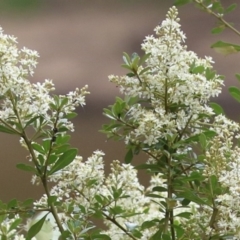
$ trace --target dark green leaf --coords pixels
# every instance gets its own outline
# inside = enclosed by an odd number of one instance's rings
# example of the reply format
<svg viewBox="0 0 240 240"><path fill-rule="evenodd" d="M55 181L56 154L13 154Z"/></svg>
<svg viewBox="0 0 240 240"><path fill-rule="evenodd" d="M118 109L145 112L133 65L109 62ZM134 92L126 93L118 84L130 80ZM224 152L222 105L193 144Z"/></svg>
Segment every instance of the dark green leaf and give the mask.
<svg viewBox="0 0 240 240"><path fill-rule="evenodd" d="M224 111L222 107L218 104L213 102L210 102L209 104L210 106L214 111L217 115L223 114L224 116Z"/></svg>
<svg viewBox="0 0 240 240"><path fill-rule="evenodd" d="M126 74L128 77L132 77L136 76L136 74L131 72Z"/></svg>
<svg viewBox="0 0 240 240"><path fill-rule="evenodd" d="M124 64L122 64L121 67L125 68L131 71L133 70L131 66Z"/></svg>
<svg viewBox="0 0 240 240"><path fill-rule="evenodd" d="M134 237L139 239L143 236L141 232L135 229L132 231L131 232Z"/></svg>
<svg viewBox="0 0 240 240"><path fill-rule="evenodd" d="M174 228L176 232L177 238L178 239L182 239L183 234L184 236L185 231L182 227L178 225L174 225Z"/></svg>
<svg viewBox="0 0 240 240"><path fill-rule="evenodd" d="M17 134L18 136L19 133L13 129L8 128L2 125L0 125L0 132L2 132L12 134Z"/></svg>
<svg viewBox="0 0 240 240"><path fill-rule="evenodd" d="M210 68L206 68L205 75L207 79L208 80L213 79L215 77L216 73L216 71L215 71Z"/></svg>
<svg viewBox="0 0 240 240"><path fill-rule="evenodd" d="M152 190L152 191L165 192L168 190L164 187L156 186L158 187L154 187Z"/></svg>
<svg viewBox="0 0 240 240"><path fill-rule="evenodd" d="M133 152L132 149L129 149L125 156L125 160L124 158L125 162L126 163L128 164L131 163L132 160L134 155L133 156Z"/></svg>
<svg viewBox="0 0 240 240"><path fill-rule="evenodd" d="M172 239L169 234L162 234L162 240L172 240Z"/></svg>
<svg viewBox="0 0 240 240"><path fill-rule="evenodd" d="M224 55L226 55L238 52L239 50L240 52L240 46L235 44L225 42L221 41L219 41L211 45L211 49L212 47L215 51Z"/></svg>
<svg viewBox="0 0 240 240"><path fill-rule="evenodd" d="M9 232L12 230L17 228L22 221L22 219L18 218L19 219L15 219L11 224L9 230Z"/></svg>
<svg viewBox="0 0 240 240"><path fill-rule="evenodd" d="M146 194L147 197L156 198L163 198L165 197L155 194Z"/></svg>
<svg viewBox="0 0 240 240"><path fill-rule="evenodd" d="M239 82L240 80L240 74L236 74L235 76L238 80Z"/></svg>
<svg viewBox="0 0 240 240"><path fill-rule="evenodd" d="M32 123L36 121L36 120L40 118L40 116L36 116L32 118L25 124L24 129Z"/></svg>
<svg viewBox="0 0 240 240"><path fill-rule="evenodd" d="M237 87L231 86L233 87L229 87L229 92L232 97L239 102L240 102L240 91Z"/></svg>
<svg viewBox="0 0 240 240"><path fill-rule="evenodd" d="M36 143L32 143L31 145L33 148L35 150L40 153L45 154L45 152L43 148L42 149L42 145L41 147L40 145Z"/></svg>
<svg viewBox="0 0 240 240"><path fill-rule="evenodd" d="M152 67L147 67L143 69L142 69L139 74L140 75L150 70L151 68Z"/></svg>
<svg viewBox="0 0 240 240"><path fill-rule="evenodd" d="M126 64L129 65L131 64L131 61L129 55L125 52L123 52L123 59Z"/></svg>
<svg viewBox="0 0 240 240"><path fill-rule="evenodd" d="M132 70L133 68L136 72L139 66L140 57L135 53L133 56L132 61L132 65L131 63Z"/></svg>
<svg viewBox="0 0 240 240"><path fill-rule="evenodd" d="M157 171L159 171L159 169L158 165L152 164L141 164L137 166L135 166L135 169L139 169L137 170L144 169L149 169Z"/></svg>
<svg viewBox="0 0 240 240"><path fill-rule="evenodd" d="M205 135L202 133L199 135L199 141L202 148L202 149L206 149L207 144L207 140Z"/></svg>
<svg viewBox="0 0 240 240"><path fill-rule="evenodd" d="M111 240L111 239L108 235L104 234L94 234L90 237L93 239L98 240L98 239L101 240L99 239L106 240Z"/></svg>
<svg viewBox="0 0 240 240"><path fill-rule="evenodd" d="M33 225L32 225L28 231L26 238L26 240L31 240L41 229L43 225L48 214L48 213L45 215L38 221Z"/></svg>
<svg viewBox="0 0 240 240"><path fill-rule="evenodd" d="M32 206L32 205L34 201L33 199L28 199L26 200L22 203L23 208L24 207L27 207Z"/></svg>
<svg viewBox="0 0 240 240"><path fill-rule="evenodd" d="M145 62L151 55L152 54L149 53L145 54L145 55L141 57L139 64L140 65L142 65L144 62L145 64Z"/></svg>
<svg viewBox="0 0 240 240"><path fill-rule="evenodd" d="M226 14L231 12L235 10L237 6L237 4L235 3L233 4L232 4L225 9L224 13Z"/></svg>
<svg viewBox="0 0 240 240"><path fill-rule="evenodd" d="M56 140L56 144L64 144L68 142L69 142L71 136L69 135L63 135L61 136L62 135L58 136Z"/></svg>
<svg viewBox="0 0 240 240"><path fill-rule="evenodd" d="M68 119L72 119L75 118L78 114L74 112L73 112L66 114L66 118Z"/></svg>
<svg viewBox="0 0 240 240"><path fill-rule="evenodd" d="M160 229L152 236L151 236L150 240L158 240L162 239L162 229Z"/></svg>
<svg viewBox="0 0 240 240"><path fill-rule="evenodd" d="M182 194L178 194L181 195L177 197L182 197L188 199L188 200L196 203L202 205L200 204L206 205L206 202L201 198L197 196L197 195L190 191L186 191L184 192L180 193Z"/></svg>
<svg viewBox="0 0 240 240"><path fill-rule="evenodd" d="M77 154L77 149L70 149L68 150L61 155L55 164L51 169L49 173L49 174L53 174L53 173L62 169L71 163L75 158Z"/></svg>
<svg viewBox="0 0 240 240"><path fill-rule="evenodd" d="M42 144L43 147L46 152L48 152L50 148L51 144L51 140L49 139L47 139L43 141Z"/></svg>
<svg viewBox="0 0 240 240"><path fill-rule="evenodd" d="M64 105L68 104L69 99L66 97L61 97L60 100L60 107L61 109Z"/></svg>
<svg viewBox="0 0 240 240"><path fill-rule="evenodd" d="M110 214L117 215L124 213L126 211L120 206L113 206L115 207L111 207L109 210Z"/></svg>
<svg viewBox="0 0 240 240"><path fill-rule="evenodd" d="M56 202L58 197L56 196L52 196L48 197L48 201L47 199L49 205L51 205Z"/></svg>
<svg viewBox="0 0 240 240"><path fill-rule="evenodd" d="M18 204L16 199L13 199L9 201L7 205L8 210L9 209L17 207Z"/></svg>
<svg viewBox="0 0 240 240"><path fill-rule="evenodd" d="M183 212L178 214L175 216L182 217L187 219L191 218L189 217L194 213L188 212Z"/></svg>
<svg viewBox="0 0 240 240"><path fill-rule="evenodd" d="M174 3L174 5L178 6L187 4L188 3L192 2L192 0L175 0Z"/></svg>
<svg viewBox="0 0 240 240"><path fill-rule="evenodd" d="M199 74L203 73L205 69L204 66L196 66L196 67L192 69L192 73L195 74Z"/></svg>
<svg viewBox="0 0 240 240"><path fill-rule="evenodd" d="M17 168L21 170L30 172L35 173L36 173L36 169L32 166L26 164L20 163L16 165Z"/></svg>
<svg viewBox="0 0 240 240"><path fill-rule="evenodd" d="M155 224L158 224L158 220L157 222L154 218L154 220L142 222L144 223L141 225L141 229L145 230L146 229L150 228L157 225Z"/></svg>
<svg viewBox="0 0 240 240"><path fill-rule="evenodd" d="M218 34L222 32L225 28L225 26L223 25L221 26L219 26L212 29L211 32L213 34Z"/></svg>

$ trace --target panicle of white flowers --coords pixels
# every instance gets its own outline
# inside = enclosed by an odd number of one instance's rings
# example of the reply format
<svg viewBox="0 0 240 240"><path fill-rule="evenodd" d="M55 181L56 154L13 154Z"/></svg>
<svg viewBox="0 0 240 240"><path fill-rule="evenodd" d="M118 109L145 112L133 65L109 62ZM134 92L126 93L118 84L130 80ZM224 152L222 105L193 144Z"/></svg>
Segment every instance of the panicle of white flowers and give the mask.
<svg viewBox="0 0 240 240"><path fill-rule="evenodd" d="M38 52L30 50L24 47L22 50L18 50L17 46L17 42L14 37L4 34L2 28L0 28L0 91L1 101L0 118L2 122L11 119L12 127L15 128L14 120L17 124L20 120L23 127L32 117L41 116L48 122L47 125L53 127L52 117L58 114L59 119L59 113L52 113L52 116L48 113L52 110L50 105L54 103L54 99L49 93L55 90L54 83L50 80L46 80L42 83L31 84L27 78L32 75L37 64ZM65 126L68 130L73 130L73 124L64 117L65 115L75 110L77 106L85 104L85 96L89 93L86 86L81 89L77 88L74 92L71 92L65 96L61 97L67 97L68 102L62 110L62 119L58 120L61 122L61 126Z"/></svg>
<svg viewBox="0 0 240 240"><path fill-rule="evenodd" d="M208 142L207 148L205 154L203 174L206 178L206 182L212 176L216 176L221 189L221 192L215 197L214 202L217 214L213 224L209 226L213 212L212 208L208 206L197 206L197 204L192 204L192 213L193 213L186 226L185 224L186 233L193 234L194 232L194 239L203 239L214 235L215 234L224 235L228 234L232 235L238 239L240 238L240 218L239 214L240 174L239 170L240 164L240 148L234 145L236 134L239 133L240 128L239 124L232 121L222 115L219 115L214 118L211 129L216 133L216 136Z"/></svg>
<svg viewBox="0 0 240 240"><path fill-rule="evenodd" d="M152 202L149 198L145 196L146 192L145 187L139 183L137 172L131 164L122 164L118 161L114 160L111 165L111 171L109 175L105 177L103 159L104 153L98 150L93 153L94 154L85 161L78 155L73 162L64 169L55 173L52 177L51 175L49 179L57 184L50 191L51 196L56 196L58 201L63 203L59 216L63 225L67 227L66 222L73 219L77 216L79 220L84 220L87 216L93 214L93 210L97 202L95 196L101 196L108 200L105 206L100 207L100 208L106 216L111 218L111 207L119 206L127 216L121 216L121 214L114 216L117 222L131 232L131 226L135 226L134 229L140 227L144 221L160 217L164 218L164 214L158 212L159 205ZM126 233L108 219L105 219L104 222L108 228L104 233L109 235L113 240L130 239L126 234ZM34 202L35 209L48 208L48 203L47 196L44 194L40 200ZM153 176L149 190L157 184L163 184L163 179L159 176ZM145 229L142 233L143 235L141 239L148 239L158 228L151 228L151 230ZM68 213L68 206L72 203L75 207L74 212ZM121 191L120 197L118 199L114 200L115 191L120 191ZM85 213L82 213L78 206L80 205L85 208Z"/></svg>
<svg viewBox="0 0 240 240"><path fill-rule="evenodd" d="M178 13L176 8L172 6L167 15L167 19L160 25L155 28L156 37L152 35L147 37L142 45L142 48L146 54L150 54L146 61L146 67L150 69L141 74L143 68L139 67L137 76L109 76L110 81L115 83L119 86L122 93L128 96L137 96L146 100L151 105L146 107L136 103L129 111L128 116L135 124L135 129L131 131L125 140L126 144L139 140L151 146L159 141L159 138L166 139L169 134L171 136L182 131L187 127L191 130L189 134L198 134L201 121L207 122L209 119L199 120L201 114L213 115L213 110L207 104L210 98L218 95L221 91L221 87L223 83L222 77L214 73L210 74L212 71L212 60L209 56L201 60L193 51L187 51L186 47L181 43L185 40L185 36L180 29L179 19L177 17Z"/></svg>

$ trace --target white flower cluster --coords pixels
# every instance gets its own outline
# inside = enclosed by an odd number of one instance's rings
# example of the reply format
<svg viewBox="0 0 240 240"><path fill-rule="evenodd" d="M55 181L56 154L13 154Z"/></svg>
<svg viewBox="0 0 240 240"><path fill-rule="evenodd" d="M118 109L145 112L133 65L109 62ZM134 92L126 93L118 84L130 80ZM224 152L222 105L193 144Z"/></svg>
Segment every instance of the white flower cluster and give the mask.
<svg viewBox="0 0 240 240"><path fill-rule="evenodd" d="M17 42L14 37L4 34L2 28L0 28L0 92L1 102L0 115L1 123L11 120L12 127L15 128L19 121L23 127L32 118L38 116L42 116L45 120L49 121L48 125L53 126L49 112L51 109L50 104L54 104L54 99L49 93L55 89L51 80L46 80L42 83L31 84L27 79L31 74L31 77L37 64L38 52L30 50L24 47L22 50L18 50L17 46ZM77 88L75 92L71 92L66 96L68 99L68 106L61 110L63 111L62 115L66 114L75 109L79 104L84 105L85 103L85 95L88 94L86 85L81 91ZM64 118L60 120L65 122L66 127L73 131L73 126ZM53 111L52 115L54 115Z"/></svg>
<svg viewBox="0 0 240 240"><path fill-rule="evenodd" d="M215 212L213 215L213 209L209 206L194 206L192 210L193 215L192 216L188 223L189 225L185 228L194 229L196 240L200 235L203 239L216 234L223 235L231 235L240 240L240 213L239 209L240 185L240 148L234 145L236 135L240 130L240 125L226 118L225 116L220 115L215 117L212 129L218 134L210 141L209 141L204 160L205 166L203 173L207 178L209 180L212 176L216 176L219 186L217 186L215 190L219 189L219 192L216 192L214 198ZM213 223L211 227L209 225L211 218L216 213ZM222 190L220 191L220 186Z"/></svg>
<svg viewBox="0 0 240 240"><path fill-rule="evenodd" d="M215 74L212 69L212 60L209 56L204 59L199 58L194 52L186 50L186 46L182 44L186 36L181 32L177 17L178 13L176 8L172 7L167 14L167 18L161 25L156 27L155 30L157 37L151 36L145 38L142 48L146 54L150 54L146 61L146 68L150 69L141 74L143 67L139 67L136 76L109 76L110 81L115 83L119 86L122 93L128 96L137 96L146 100L150 104L146 106L138 104L134 105L129 112L129 118L135 122L136 128L130 132L126 139L126 143L139 140L150 145L156 144L161 139L167 139L167 136L181 133L187 128L191 130L189 134L193 134L197 133L200 126L199 123L201 114L213 115L213 110L207 104L210 98L218 95L221 91L221 85L224 83L220 76Z"/></svg>
<svg viewBox="0 0 240 240"><path fill-rule="evenodd" d="M63 225L66 229L70 230L66 222L75 219L79 221L84 221L86 225L91 223L87 218L94 214L95 209L100 210L104 216L104 223L109 229L101 232L111 237L114 240L132 239L114 223L110 220L114 220L130 233L135 229L139 229L143 222L155 219L164 218L164 214L158 211L159 205L153 202L146 195L153 187L160 184L164 186L164 181L160 175L153 176L148 189L139 183L137 172L131 164L121 164L116 160L111 163L111 171L108 176L105 176L103 159L104 153L98 150L84 162L80 156L76 157L74 161L63 170L57 172L51 177L51 181L55 182L56 185L50 191L51 196L56 196L58 201L62 203L59 215ZM39 200L34 203L36 209L48 207L47 196L45 195ZM142 236L141 239L149 239L157 229L157 226L152 228L141 231ZM69 206L74 205L73 211L69 213ZM103 200L102 204L98 202L99 196ZM42 234L42 230L36 237L37 238ZM52 219L52 225L55 225L55 221ZM55 229L54 234L60 233ZM120 212L114 214L115 210ZM51 231L49 234L53 234Z"/></svg>

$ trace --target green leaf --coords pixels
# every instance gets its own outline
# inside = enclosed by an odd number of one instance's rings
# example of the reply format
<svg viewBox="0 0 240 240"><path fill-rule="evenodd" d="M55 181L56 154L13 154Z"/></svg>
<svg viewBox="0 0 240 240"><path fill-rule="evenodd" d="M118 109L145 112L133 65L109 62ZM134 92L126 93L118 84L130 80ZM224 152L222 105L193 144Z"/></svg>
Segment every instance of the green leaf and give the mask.
<svg viewBox="0 0 240 240"><path fill-rule="evenodd" d="M239 82L240 80L240 74L235 74L235 78L236 77Z"/></svg>
<svg viewBox="0 0 240 240"><path fill-rule="evenodd" d="M6 127L2 125L0 125L0 132L2 132L12 134L18 134L16 135L20 134L16 131L12 129Z"/></svg>
<svg viewBox="0 0 240 240"><path fill-rule="evenodd" d="M17 207L18 204L16 199L13 199L9 201L7 205L8 210L9 209Z"/></svg>
<svg viewBox="0 0 240 240"><path fill-rule="evenodd" d="M32 166L26 164L20 163L16 165L17 168L21 170L30 172L35 173L36 173L36 169Z"/></svg>
<svg viewBox="0 0 240 240"><path fill-rule="evenodd" d="M61 97L60 100L60 107L61 109L64 105L68 104L69 99L66 97Z"/></svg>
<svg viewBox="0 0 240 240"><path fill-rule="evenodd" d="M45 139L47 140L43 140L42 145L45 151L48 152L51 146L51 140L49 139Z"/></svg>
<svg viewBox="0 0 240 240"><path fill-rule="evenodd" d="M165 192L168 190L164 187L156 186L158 187L154 187L152 190L152 191Z"/></svg>
<svg viewBox="0 0 240 240"><path fill-rule="evenodd" d="M129 164L129 162L130 164L132 160L134 155L133 154L133 150L131 149L129 149L125 156L125 160L124 158L125 163Z"/></svg>
<svg viewBox="0 0 240 240"><path fill-rule="evenodd" d="M50 175L53 174L53 173L58 171L69 165L75 158L77 154L77 149L70 149L68 150L61 155L55 164L51 169L49 172Z"/></svg>
<svg viewBox="0 0 240 240"><path fill-rule="evenodd" d="M205 149L206 149L207 144L207 140L206 137L202 132L199 137L199 141L202 148Z"/></svg>
<svg viewBox="0 0 240 240"><path fill-rule="evenodd" d="M233 98L239 102L240 102L240 91L237 87L231 86L233 87L229 87L229 89L228 89L230 94Z"/></svg>
<svg viewBox="0 0 240 240"><path fill-rule="evenodd" d="M150 70L151 68L152 67L147 67L143 69L142 69L139 74L140 75Z"/></svg>
<svg viewBox="0 0 240 240"><path fill-rule="evenodd" d="M210 106L214 111L217 115L223 114L224 115L225 114L223 109L219 104L212 102L209 103Z"/></svg>
<svg viewBox="0 0 240 240"><path fill-rule="evenodd" d="M208 204L201 198L197 196L194 192L189 191L185 190L187 191L180 193L178 197L183 197L189 200L190 201L194 202L201 205L201 204L206 205Z"/></svg>
<svg viewBox="0 0 240 240"><path fill-rule="evenodd" d="M31 145L33 148L35 150L40 153L45 154L45 152L41 145L40 145L36 143L32 143Z"/></svg>
<svg viewBox="0 0 240 240"><path fill-rule="evenodd" d="M67 116L64 116L68 119L72 119L76 117L77 115L78 117L78 114L74 112L72 112L65 115Z"/></svg>
<svg viewBox="0 0 240 240"><path fill-rule="evenodd" d="M226 14L231 12L235 10L237 6L237 4L235 3L233 4L232 4L225 9L224 13Z"/></svg>
<svg viewBox="0 0 240 240"><path fill-rule="evenodd" d="M215 77L216 73L216 71L215 71L210 68L206 68L205 72L205 76L207 79L208 80L213 79Z"/></svg>
<svg viewBox="0 0 240 240"><path fill-rule="evenodd" d="M169 234L162 234L162 240L172 240L172 239Z"/></svg>
<svg viewBox="0 0 240 240"><path fill-rule="evenodd" d="M152 172L159 172L159 166L155 164L141 164L137 166L135 166L135 169L139 170L143 170L144 169L148 170Z"/></svg>
<svg viewBox="0 0 240 240"><path fill-rule="evenodd" d="M179 6L184 5L188 3L192 2L192 0L175 0L174 3L175 6Z"/></svg>
<svg viewBox="0 0 240 240"><path fill-rule="evenodd" d="M145 54L145 55L141 57L139 64L140 66L141 64L142 66L143 62L144 64L147 59L148 58L151 56L151 53L149 53Z"/></svg>
<svg viewBox="0 0 240 240"><path fill-rule="evenodd" d="M58 145L67 143L68 142L69 142L71 136L69 135L61 135L63 136L59 135L56 140L56 144Z"/></svg>
<svg viewBox="0 0 240 240"><path fill-rule="evenodd" d="M69 149L70 144L67 143L67 144L60 145L54 148L54 153L58 155L59 154L63 153L64 152L68 150L66 149Z"/></svg>
<svg viewBox="0 0 240 240"><path fill-rule="evenodd" d="M118 215L123 213L126 211L120 206L113 206L115 207L112 207L109 209L109 213L114 215Z"/></svg>
<svg viewBox="0 0 240 240"><path fill-rule="evenodd" d="M221 25L221 26L216 27L211 30L211 33L214 34L218 34L222 32L225 28L225 25Z"/></svg>
<svg viewBox="0 0 240 240"><path fill-rule="evenodd" d="M158 240L162 239L162 229L161 228L152 236L151 236L150 240Z"/></svg>
<svg viewBox="0 0 240 240"><path fill-rule="evenodd" d="M209 181L211 185L211 189L213 192L214 194L214 190L217 189L217 188L219 184L218 185L218 180L216 176L215 175L211 175L213 176L210 176Z"/></svg>
<svg viewBox="0 0 240 240"><path fill-rule="evenodd" d="M42 116L36 116L32 118L25 124L24 129L32 123L34 122Z"/></svg>
<svg viewBox="0 0 240 240"><path fill-rule="evenodd" d="M141 229L143 230L156 226L157 223L158 225L158 220L157 222L155 218L154 220L142 222L144 223L141 225Z"/></svg>
<svg viewBox="0 0 240 240"><path fill-rule="evenodd" d="M136 229L135 228L132 232L131 230L132 235L138 239L140 239L143 235L141 232Z"/></svg>
<svg viewBox="0 0 240 240"><path fill-rule="evenodd" d="M199 74L203 73L205 69L204 66L197 66L195 67L191 70L193 74Z"/></svg>
<svg viewBox="0 0 240 240"><path fill-rule="evenodd" d="M129 65L131 64L131 61L129 55L125 52L123 52L123 59L126 64Z"/></svg>
<svg viewBox="0 0 240 240"><path fill-rule="evenodd" d="M50 198L49 196L47 200L48 204L49 205L50 205L56 202L58 197L56 196L50 196Z"/></svg>
<svg viewBox="0 0 240 240"><path fill-rule="evenodd" d="M178 239L182 239L183 234L184 236L185 231L182 227L178 225L174 225L174 228L176 232L177 238Z"/></svg>
<svg viewBox="0 0 240 240"><path fill-rule="evenodd" d="M32 205L34 201L33 199L28 199L26 200L22 203L23 208L24 207L27 207L32 206Z"/></svg>
<svg viewBox="0 0 240 240"><path fill-rule="evenodd" d="M135 53L131 56L133 57L131 66L133 70L137 71L137 70L139 66L140 57Z"/></svg>
<svg viewBox="0 0 240 240"><path fill-rule="evenodd" d="M48 213L45 215L38 221L33 225L32 225L28 231L26 238L26 240L31 240L41 229L43 225L48 214Z"/></svg>
<svg viewBox="0 0 240 240"><path fill-rule="evenodd" d="M94 234L90 237L93 239L99 240L97 239L101 240L99 239L106 240L111 240L111 239L108 235L104 234Z"/></svg>
<svg viewBox="0 0 240 240"><path fill-rule="evenodd" d="M150 193L145 195L148 197L155 198L164 198L164 197L156 194L152 194Z"/></svg>
<svg viewBox="0 0 240 240"><path fill-rule="evenodd" d="M12 230L17 228L22 221L22 219L18 218L19 219L15 219L11 224L10 229L9 227L9 232Z"/></svg>
<svg viewBox="0 0 240 240"><path fill-rule="evenodd" d="M133 71L132 67L128 65L124 64L122 64L121 67L125 68L131 71Z"/></svg>
<svg viewBox="0 0 240 240"><path fill-rule="evenodd" d="M193 213L189 212L183 212L178 214L175 216L182 217L188 219L190 218Z"/></svg>
<svg viewBox="0 0 240 240"><path fill-rule="evenodd" d="M212 48L217 52L221 54L226 55L234 53L238 53L236 52L240 51L240 46L235 44L225 42L221 41L219 41L211 45L211 49Z"/></svg>

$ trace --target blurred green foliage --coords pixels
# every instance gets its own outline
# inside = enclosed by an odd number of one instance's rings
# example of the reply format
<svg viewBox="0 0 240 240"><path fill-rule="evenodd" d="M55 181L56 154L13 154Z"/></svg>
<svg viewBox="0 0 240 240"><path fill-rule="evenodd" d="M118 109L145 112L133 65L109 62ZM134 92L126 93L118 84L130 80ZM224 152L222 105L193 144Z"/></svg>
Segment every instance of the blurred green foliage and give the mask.
<svg viewBox="0 0 240 240"><path fill-rule="evenodd" d="M0 7L1 11L15 11L20 12L25 11L38 9L37 8L42 5L43 2L40 0L3 0L1 1L0 2Z"/></svg>

